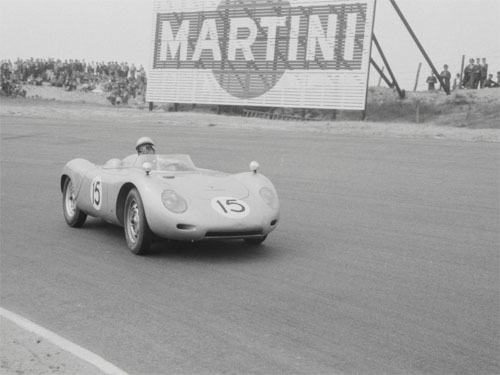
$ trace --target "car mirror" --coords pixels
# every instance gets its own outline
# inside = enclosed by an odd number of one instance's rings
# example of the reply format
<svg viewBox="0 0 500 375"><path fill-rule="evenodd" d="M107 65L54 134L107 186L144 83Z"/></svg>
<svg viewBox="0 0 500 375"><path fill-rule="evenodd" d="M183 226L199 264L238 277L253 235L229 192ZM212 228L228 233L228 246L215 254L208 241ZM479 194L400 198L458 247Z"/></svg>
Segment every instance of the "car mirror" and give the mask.
<svg viewBox="0 0 500 375"><path fill-rule="evenodd" d="M256 161L252 161L249 166L251 171L255 174L256 174L259 167L259 163Z"/></svg>
<svg viewBox="0 0 500 375"><path fill-rule="evenodd" d="M144 164L143 162L142 169L147 173L145 174L149 176L150 171L154 168L153 167L152 163L148 162L145 162Z"/></svg>

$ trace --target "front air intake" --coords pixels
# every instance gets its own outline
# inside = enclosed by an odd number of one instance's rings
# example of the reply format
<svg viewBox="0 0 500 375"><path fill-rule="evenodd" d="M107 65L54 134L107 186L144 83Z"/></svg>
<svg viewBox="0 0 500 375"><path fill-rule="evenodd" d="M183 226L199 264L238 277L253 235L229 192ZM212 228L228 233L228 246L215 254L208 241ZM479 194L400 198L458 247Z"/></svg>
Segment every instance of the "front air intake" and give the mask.
<svg viewBox="0 0 500 375"><path fill-rule="evenodd" d="M188 224L177 224L177 229L187 231L192 231L196 230L196 226Z"/></svg>
<svg viewBox="0 0 500 375"><path fill-rule="evenodd" d="M256 230L252 231L211 231L207 232L205 237L208 238L243 238L257 236L262 236L263 234L261 230Z"/></svg>

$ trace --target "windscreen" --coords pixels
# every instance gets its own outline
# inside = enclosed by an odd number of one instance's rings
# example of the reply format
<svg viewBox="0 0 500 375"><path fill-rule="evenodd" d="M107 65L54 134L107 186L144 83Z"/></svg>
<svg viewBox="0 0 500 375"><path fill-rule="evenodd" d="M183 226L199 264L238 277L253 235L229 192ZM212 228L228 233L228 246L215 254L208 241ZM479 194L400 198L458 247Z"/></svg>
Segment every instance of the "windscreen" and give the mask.
<svg viewBox="0 0 500 375"><path fill-rule="evenodd" d="M147 162L152 164L152 171L192 171L197 170L193 163L189 155L181 154L177 154L167 155L161 154L163 155L139 155L134 163L134 167L141 168L143 167L143 164Z"/></svg>

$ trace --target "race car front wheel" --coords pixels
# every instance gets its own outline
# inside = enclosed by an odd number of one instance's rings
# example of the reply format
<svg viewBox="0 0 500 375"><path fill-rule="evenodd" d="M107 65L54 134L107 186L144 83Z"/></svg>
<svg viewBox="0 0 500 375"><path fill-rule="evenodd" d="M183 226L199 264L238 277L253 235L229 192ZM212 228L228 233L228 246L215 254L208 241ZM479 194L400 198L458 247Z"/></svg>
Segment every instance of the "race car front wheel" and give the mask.
<svg viewBox="0 0 500 375"><path fill-rule="evenodd" d="M132 253L139 255L143 255L149 248L151 244L152 234L146 219L144 208L140 195L136 189L132 189L128 194L126 200L124 214L124 231L128 246Z"/></svg>
<svg viewBox="0 0 500 375"><path fill-rule="evenodd" d="M81 227L84 223L87 217L88 216L78 208L76 204L76 195L75 188L70 178L66 178L63 189L63 211L65 220L69 226L74 227Z"/></svg>

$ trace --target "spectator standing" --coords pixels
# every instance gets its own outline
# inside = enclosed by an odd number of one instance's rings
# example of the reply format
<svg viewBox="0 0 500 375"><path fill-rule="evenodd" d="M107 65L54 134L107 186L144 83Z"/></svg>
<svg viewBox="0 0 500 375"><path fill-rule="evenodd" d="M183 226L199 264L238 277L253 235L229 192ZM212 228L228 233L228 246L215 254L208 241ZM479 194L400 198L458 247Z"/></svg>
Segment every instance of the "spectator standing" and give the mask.
<svg viewBox="0 0 500 375"><path fill-rule="evenodd" d="M138 72L138 77L139 79L142 84L146 84L146 73L144 68L141 64L139 71Z"/></svg>
<svg viewBox="0 0 500 375"><path fill-rule="evenodd" d="M428 84L428 90L430 91L434 91L435 89L435 85L437 81L437 78L433 75L432 71L430 77L429 75L426 81Z"/></svg>
<svg viewBox="0 0 500 375"><path fill-rule="evenodd" d="M441 79L443 82L444 86L442 87L440 87L446 91L444 92L449 92L450 90L451 74L448 70L448 66L446 63L443 67L444 70L442 71L440 75Z"/></svg>
<svg viewBox="0 0 500 375"><path fill-rule="evenodd" d="M125 62L123 66L122 64L122 69L123 73L122 77L125 79L127 79L129 74L129 68L128 63Z"/></svg>
<svg viewBox="0 0 500 375"><path fill-rule="evenodd" d="M472 88L473 82L473 75L474 63L474 59L469 59L469 64L465 67L464 72L464 78L463 82L466 89L468 89Z"/></svg>
<svg viewBox="0 0 500 375"><path fill-rule="evenodd" d="M480 88L482 88L484 87L484 83L488 75L488 65L486 61L486 58L482 58L482 61L480 65Z"/></svg>
<svg viewBox="0 0 500 375"><path fill-rule="evenodd" d="M457 73L454 79L453 84L452 90L454 91L463 88L462 83L460 77L460 73Z"/></svg>
<svg viewBox="0 0 500 375"><path fill-rule="evenodd" d="M18 73L18 65L16 61L14 61L11 65L11 69L14 81L17 81Z"/></svg>
<svg viewBox="0 0 500 375"><path fill-rule="evenodd" d="M480 81L481 69L480 58L477 58L472 71L472 87L473 89L477 89L479 86Z"/></svg>
<svg viewBox="0 0 500 375"><path fill-rule="evenodd" d="M88 64L87 64L86 68L86 72L88 76L89 77L93 77L94 73L94 71L93 62L92 62Z"/></svg>

